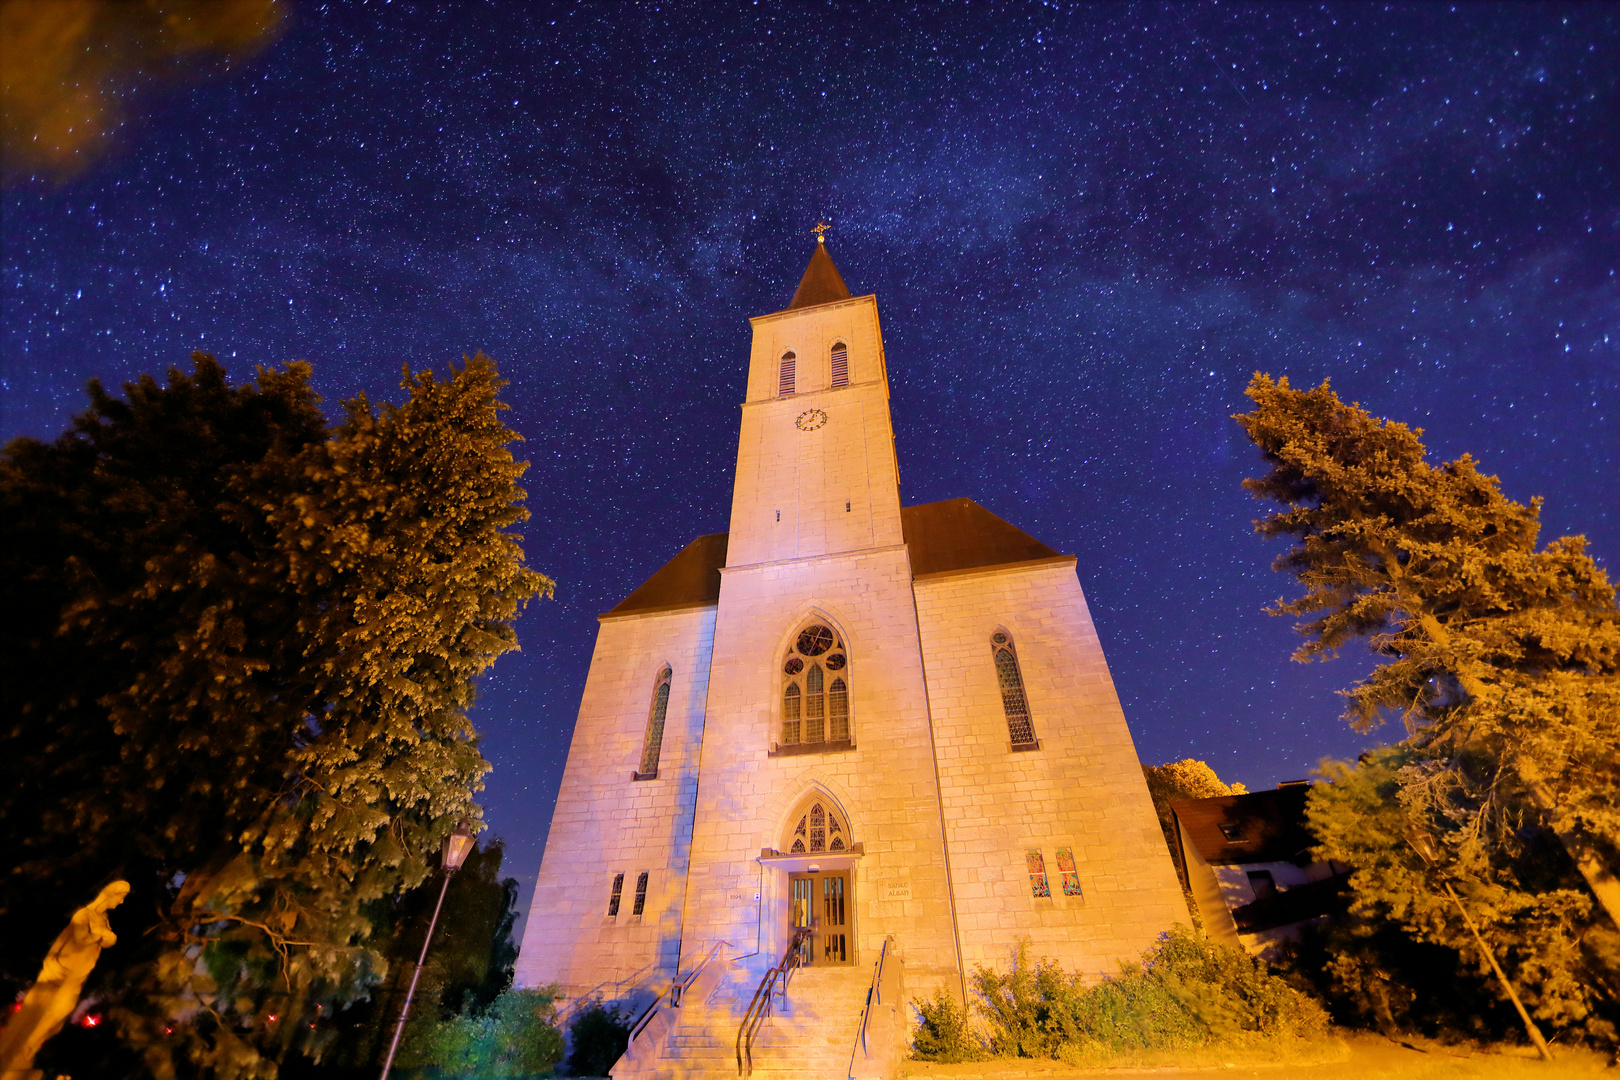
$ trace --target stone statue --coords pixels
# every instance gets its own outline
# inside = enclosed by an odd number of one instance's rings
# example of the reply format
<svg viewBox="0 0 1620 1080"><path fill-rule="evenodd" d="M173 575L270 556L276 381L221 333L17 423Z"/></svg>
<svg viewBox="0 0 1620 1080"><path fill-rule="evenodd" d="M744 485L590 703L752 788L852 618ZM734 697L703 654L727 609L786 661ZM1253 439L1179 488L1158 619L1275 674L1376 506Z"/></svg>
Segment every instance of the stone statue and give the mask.
<svg viewBox="0 0 1620 1080"><path fill-rule="evenodd" d="M117 942L106 913L125 899L131 887L128 882L120 880L106 885L91 903L79 909L49 949L38 978L0 1033L0 1074L7 1077L28 1075L33 1058L45 1041L58 1032L77 1005L83 983L96 964L102 949Z"/></svg>

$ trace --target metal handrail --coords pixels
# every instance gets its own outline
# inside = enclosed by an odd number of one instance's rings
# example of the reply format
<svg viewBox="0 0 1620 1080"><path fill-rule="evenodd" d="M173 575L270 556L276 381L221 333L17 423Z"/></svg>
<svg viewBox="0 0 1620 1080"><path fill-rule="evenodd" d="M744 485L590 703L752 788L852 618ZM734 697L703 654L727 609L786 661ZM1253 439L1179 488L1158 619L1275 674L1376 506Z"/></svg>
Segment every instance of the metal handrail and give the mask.
<svg viewBox="0 0 1620 1080"><path fill-rule="evenodd" d="M859 1043L863 1051L870 1053L867 1044L867 1027L873 1005L881 1005L881 979L889 945L894 941L893 935L887 935L880 950L880 955L874 967L874 976L867 995L865 1009L862 1016L859 1034Z"/></svg>
<svg viewBox="0 0 1620 1080"><path fill-rule="evenodd" d="M685 989L689 988L701 972L713 959L723 942L716 942L710 948L707 953L689 972L684 980L677 976L666 990L657 996L632 1026L627 1041L627 1046L633 1043L657 1013L660 1006L667 998L670 1005L678 1008Z"/></svg>
<svg viewBox="0 0 1620 1080"><path fill-rule="evenodd" d="M801 964L801 945L811 935L810 927L796 927L780 962L765 973L752 999L740 1025L736 1042L736 1052L739 1075L746 1078L751 1074L752 1066L751 1049L754 1036L762 1022L771 1015L771 1004L777 980L782 978L784 994L788 974Z"/></svg>

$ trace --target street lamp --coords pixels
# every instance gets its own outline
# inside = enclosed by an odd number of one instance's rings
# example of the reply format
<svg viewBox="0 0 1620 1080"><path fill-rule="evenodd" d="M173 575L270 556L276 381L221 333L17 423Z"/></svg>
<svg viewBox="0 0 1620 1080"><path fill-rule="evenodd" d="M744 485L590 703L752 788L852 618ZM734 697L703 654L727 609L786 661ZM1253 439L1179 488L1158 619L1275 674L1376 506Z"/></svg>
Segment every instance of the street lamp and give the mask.
<svg viewBox="0 0 1620 1080"><path fill-rule="evenodd" d="M406 1022L412 1000L451 875L461 867L474 844L474 835L468 827L468 823L464 818L444 842L441 861L444 880L422 947L420 956L407 993L381 1074L380 1080L387 1080Z"/></svg>
<svg viewBox="0 0 1620 1080"><path fill-rule="evenodd" d="M1531 1039L1543 1060L1552 1061L1552 1056L1548 1045L1479 932L1477 927L1448 881L1441 877L1441 883L1472 933L1477 944L1518 1013ZM1433 871L1439 860L1439 855L1432 837L1426 832L1413 827L1405 832L1406 841L1424 862L1426 869Z"/></svg>

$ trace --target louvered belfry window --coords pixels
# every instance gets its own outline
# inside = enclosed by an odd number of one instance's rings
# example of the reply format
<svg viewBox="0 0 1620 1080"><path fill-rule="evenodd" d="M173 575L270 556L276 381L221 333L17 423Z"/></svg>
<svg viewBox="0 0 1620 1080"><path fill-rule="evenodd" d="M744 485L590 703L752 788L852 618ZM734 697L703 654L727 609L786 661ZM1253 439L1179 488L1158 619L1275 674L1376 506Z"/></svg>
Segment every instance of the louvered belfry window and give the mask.
<svg viewBox="0 0 1620 1080"><path fill-rule="evenodd" d="M848 350L846 345L842 342L838 342L832 347L831 356L831 387L843 387L849 385Z"/></svg>
<svg viewBox="0 0 1620 1080"><path fill-rule="evenodd" d="M661 670L655 687L645 735L638 779L655 779L658 770L672 675L672 670L666 666Z"/></svg>
<svg viewBox="0 0 1620 1080"><path fill-rule="evenodd" d="M991 638L995 667L1012 745L1016 748L1030 748L1036 745L1031 716L1019 665L1012 642L1006 633L998 631Z"/></svg>
<svg viewBox="0 0 1620 1080"><path fill-rule="evenodd" d="M789 350L781 357L779 372L779 396L793 395L796 391L796 354Z"/></svg>
<svg viewBox="0 0 1620 1080"><path fill-rule="evenodd" d="M781 746L848 742L850 738L850 718L847 650L837 633L822 623L811 623L798 634L782 663L782 715Z"/></svg>

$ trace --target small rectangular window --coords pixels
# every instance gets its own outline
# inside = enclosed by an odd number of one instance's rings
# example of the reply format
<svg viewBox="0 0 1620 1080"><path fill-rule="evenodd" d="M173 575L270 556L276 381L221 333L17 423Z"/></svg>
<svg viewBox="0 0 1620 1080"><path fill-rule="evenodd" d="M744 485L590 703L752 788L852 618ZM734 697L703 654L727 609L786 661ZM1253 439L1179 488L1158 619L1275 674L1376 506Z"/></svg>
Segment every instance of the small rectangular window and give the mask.
<svg viewBox="0 0 1620 1080"><path fill-rule="evenodd" d="M624 873L618 873L613 880L607 914L608 918L616 918L619 910L624 879Z"/></svg>
<svg viewBox="0 0 1620 1080"><path fill-rule="evenodd" d="M648 883L649 873L644 871L640 873L638 877L632 915L640 917L644 910Z"/></svg>
<svg viewBox="0 0 1620 1080"><path fill-rule="evenodd" d="M1077 873L1072 850L1068 848L1057 848L1056 857L1061 879L1063 895L1068 896L1078 896L1082 895L1079 877Z"/></svg>
<svg viewBox="0 0 1620 1080"><path fill-rule="evenodd" d="M1029 850L1026 855L1026 860L1033 898L1047 897L1051 895L1042 853L1038 850Z"/></svg>
<svg viewBox="0 0 1620 1080"><path fill-rule="evenodd" d="M1278 891L1272 874L1268 871L1259 871L1257 872L1250 872L1246 875L1256 900L1264 900L1276 895Z"/></svg>
<svg viewBox="0 0 1620 1080"><path fill-rule="evenodd" d="M831 353L831 386L836 387L847 386L849 382L848 367L848 349L838 345Z"/></svg>

